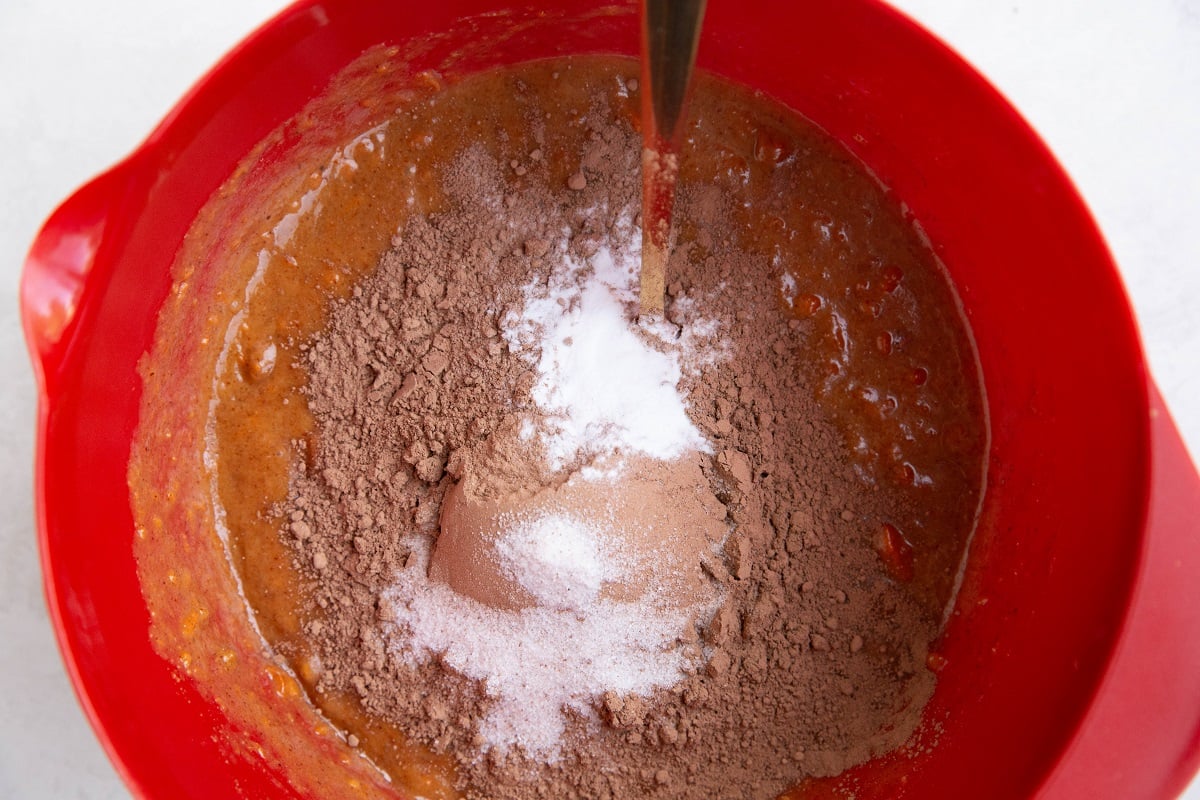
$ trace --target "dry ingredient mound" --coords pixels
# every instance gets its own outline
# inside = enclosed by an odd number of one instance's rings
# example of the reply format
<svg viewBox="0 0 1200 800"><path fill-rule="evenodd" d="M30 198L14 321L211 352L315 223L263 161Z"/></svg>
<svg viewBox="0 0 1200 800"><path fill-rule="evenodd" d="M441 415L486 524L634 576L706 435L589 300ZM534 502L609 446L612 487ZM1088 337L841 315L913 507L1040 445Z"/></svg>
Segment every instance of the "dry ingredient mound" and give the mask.
<svg viewBox="0 0 1200 800"><path fill-rule="evenodd" d="M645 614L657 606L702 612L719 594L703 566L725 541L729 531L724 506L709 489L699 453L668 461L645 458L622 459L615 475L590 477L576 473L557 485L516 492L495 498L478 495L470 474L454 485L443 501L440 529L430 561L429 577L447 583L454 591L497 609L518 610L539 606L586 612L594 599L640 604Z"/></svg>
<svg viewBox="0 0 1200 800"><path fill-rule="evenodd" d="M798 366L801 339L783 320L767 266L739 249L719 193L696 189L680 193L676 213L699 221L706 241L677 248L669 268L667 314L685 338L700 318L716 326L725 357L697 360L680 373L678 391L703 444L688 455L721 530L696 554L698 579L715 602L705 612L673 623L679 635L662 645L679 655L669 679L646 691L600 690L562 709L552 757L534 747L496 747L483 727L504 700L487 681L455 669L449 652L413 652L396 608L429 607L448 594L478 610L490 608L427 576L447 495L469 476L485 475L475 499L559 484L591 463L574 444L548 460L507 453L526 421L538 418L538 369L505 332L524 313L529 285L548 281L564 259L586 264L602 248L626 248L638 201L640 138L598 101L588 117L592 135L568 184L550 186L539 151L518 164L500 164L479 149L466 149L450 173L444 210L407 220L373 274L331 307L328 328L302 349L315 432L300 443L281 521L311 599L303 627L314 648L318 692L353 692L368 711L456 763L460 790L469 798L590 797L771 798L808 776L829 776L903 744L913 734L934 682L924 660L938 623L888 577L872 538L889 511L849 465L841 435L822 411ZM516 644L503 628L468 635L492 634L496 651Z"/></svg>

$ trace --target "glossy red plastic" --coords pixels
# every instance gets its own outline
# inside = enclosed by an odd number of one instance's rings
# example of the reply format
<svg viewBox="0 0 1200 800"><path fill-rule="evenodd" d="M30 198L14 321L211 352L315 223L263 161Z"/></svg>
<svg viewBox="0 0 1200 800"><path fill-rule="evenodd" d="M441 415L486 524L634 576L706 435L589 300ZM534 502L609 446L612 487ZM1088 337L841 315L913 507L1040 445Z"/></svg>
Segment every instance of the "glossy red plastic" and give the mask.
<svg viewBox="0 0 1200 800"><path fill-rule="evenodd" d="M842 786L865 798L1168 798L1184 787L1200 751L1200 480L1145 369L1134 320L1109 254L1083 203L1058 165L1017 113L970 67L911 21L873 0L773 4L765 0L711 0L700 52L700 66L760 89L816 121L853 151L907 204L951 273L978 341L993 429L987 502L959 603L938 648L947 660L926 717L940 731L935 746L922 756L880 758L835 781L811 785L811 797L838 796ZM599 14L583 0L554 0L523 16L529 24L512 36L512 16L490 15L464 26L457 21L503 7L493 0L416 3L325 0L296 4L260 29L208 74L129 158L75 193L49 218L30 251L21 285L25 330L41 385L36 487L40 539L48 602L71 679L103 745L136 795L150 798L293 797L285 779L260 762L228 757L215 741L222 715L153 653L132 557L133 527L124 476L141 388L136 369L169 286L168 267L195 213L255 143L294 113L366 47L453 29L494 44L469 69L568 52L636 52L636 24L630 7ZM424 57L431 66L447 51L434 48Z"/></svg>

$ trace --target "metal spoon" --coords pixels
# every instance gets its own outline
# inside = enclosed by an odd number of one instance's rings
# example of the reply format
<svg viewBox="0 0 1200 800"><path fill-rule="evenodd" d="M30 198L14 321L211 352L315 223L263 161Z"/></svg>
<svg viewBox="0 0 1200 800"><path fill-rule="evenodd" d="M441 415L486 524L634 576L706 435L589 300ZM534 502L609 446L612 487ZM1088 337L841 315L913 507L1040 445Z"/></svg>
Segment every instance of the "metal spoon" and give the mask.
<svg viewBox="0 0 1200 800"><path fill-rule="evenodd" d="M640 276L640 302L642 317L661 318L664 312L666 267L671 241L671 221L678 167L684 105L694 66L706 0L641 0L641 52L643 144L642 261Z"/></svg>

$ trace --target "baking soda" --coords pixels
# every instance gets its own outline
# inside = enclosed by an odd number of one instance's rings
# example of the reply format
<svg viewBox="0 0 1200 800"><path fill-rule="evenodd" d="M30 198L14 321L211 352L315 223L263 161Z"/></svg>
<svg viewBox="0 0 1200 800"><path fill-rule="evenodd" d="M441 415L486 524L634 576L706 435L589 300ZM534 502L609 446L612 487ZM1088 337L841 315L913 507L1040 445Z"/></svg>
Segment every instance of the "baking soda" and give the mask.
<svg viewBox="0 0 1200 800"><path fill-rule="evenodd" d="M446 585L427 580L423 564L403 571L384 599L399 630L393 651L403 659L418 663L436 655L448 667L482 683L487 696L493 699L477 729L485 748L504 752L517 746L528 755L553 763L558 758L568 710L595 717L594 702L606 692L649 696L654 690L671 686L682 677L695 655L677 640L692 618L688 611L658 607L651 602L619 602L598 598L599 577L608 566L598 554L600 529L577 528L577 521L544 519L506 533L516 540L514 553L542 552L542 566L548 560L567 568L555 580L524 571L525 587L551 604L514 611L497 610L455 592ZM582 563L562 564L560 556L583 551Z"/></svg>
<svg viewBox="0 0 1200 800"><path fill-rule="evenodd" d="M707 440L689 419L683 398L677 387L684 372L680 362L692 355L694 339L678 339L673 325L668 332L639 330L631 320L637 308L637 271L640 231L627 225L624 246L602 247L585 263L564 257L545 282L535 281L526 286L524 310L505 319L504 333L513 351L536 367L538 378L531 395L543 417L526 421L523 436L541 439L550 468L558 470L578 464L589 465L619 454L639 454L669 461L693 450L711 452Z"/></svg>
<svg viewBox="0 0 1200 800"><path fill-rule="evenodd" d="M587 612L598 597L605 581L611 581L620 578L623 566L604 546L616 538L612 530L567 514L547 513L528 519L510 519L500 533L496 548L501 560L501 569L534 597L543 607Z"/></svg>

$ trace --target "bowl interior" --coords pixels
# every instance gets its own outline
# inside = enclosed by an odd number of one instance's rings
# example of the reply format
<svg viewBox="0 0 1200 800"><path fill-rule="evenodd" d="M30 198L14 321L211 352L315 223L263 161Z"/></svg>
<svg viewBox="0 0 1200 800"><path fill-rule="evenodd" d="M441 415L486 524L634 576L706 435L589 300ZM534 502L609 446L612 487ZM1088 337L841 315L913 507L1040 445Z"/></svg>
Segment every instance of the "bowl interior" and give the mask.
<svg viewBox="0 0 1200 800"><path fill-rule="evenodd" d="M881 758L836 780L810 787L814 796L852 786L860 798L952 796L1008 797L1029 795L1059 758L1094 690L1123 615L1140 547L1146 494L1147 408L1142 360L1132 317L1108 253L1083 204L1044 146L1005 101L957 57L901 15L871 0L775 4L712 2L700 51L700 66L763 91L818 123L848 146L907 205L951 273L978 343L993 431L987 501L964 586L941 648L948 659L925 721L938 746L915 756ZM252 756L231 754L215 741L223 716L153 652L132 556L133 526L124 478L141 388L135 365L150 343L175 252L196 212L245 154L371 44L399 44L434 31L458 31L420 57L433 67L460 41L495 41L458 65L465 70L569 52L636 53L636 22L631 5L602 9L574 0L542 4L534 26L505 37L511 17L459 20L503 7L487 0L409 5L328 0L302 3L286 11L226 58L105 184L103 233L72 323L40 353L44 388L37 486L43 557L52 612L73 679L106 747L131 785L150 797L292 796L285 780Z"/></svg>

